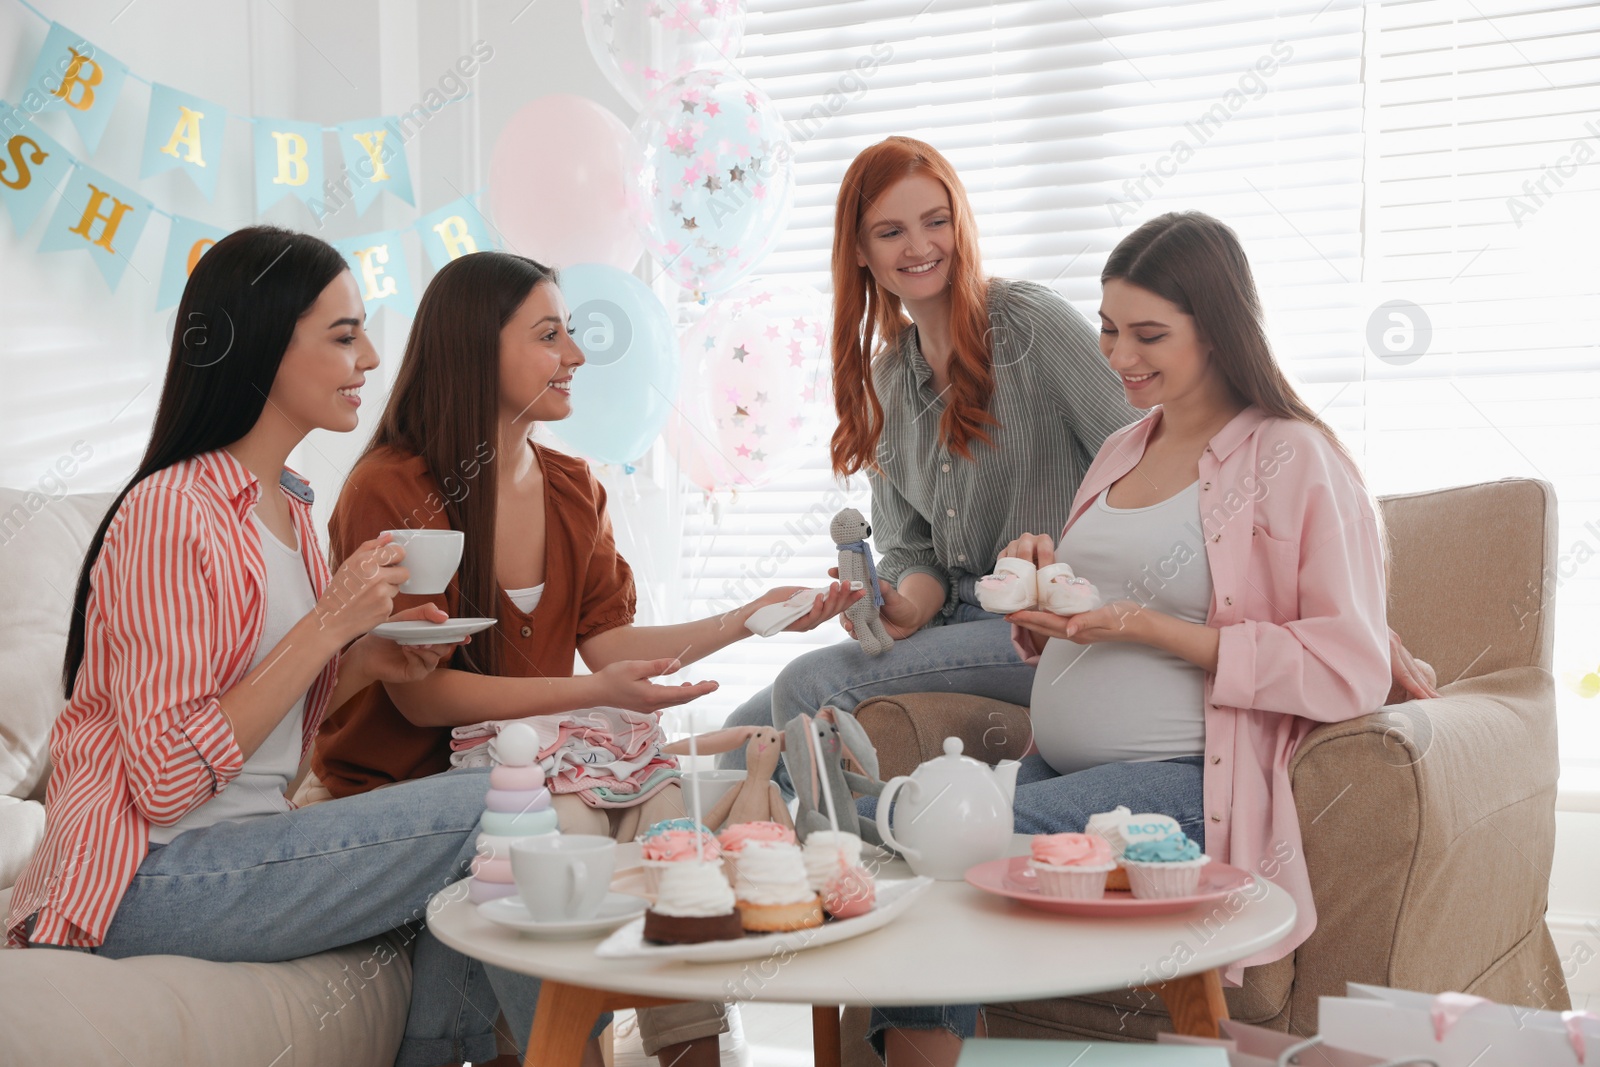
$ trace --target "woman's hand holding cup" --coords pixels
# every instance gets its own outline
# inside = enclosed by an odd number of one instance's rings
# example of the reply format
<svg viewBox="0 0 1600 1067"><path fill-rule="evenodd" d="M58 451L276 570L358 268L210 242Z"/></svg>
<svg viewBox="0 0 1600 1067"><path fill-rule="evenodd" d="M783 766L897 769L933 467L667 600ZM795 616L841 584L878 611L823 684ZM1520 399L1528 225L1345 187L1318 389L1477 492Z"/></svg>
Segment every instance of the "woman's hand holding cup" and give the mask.
<svg viewBox="0 0 1600 1067"><path fill-rule="evenodd" d="M389 533L385 533L362 544L343 563L319 599L313 611L321 627L332 635L340 648L390 619L396 594L410 576L403 564L405 548L393 542Z"/></svg>

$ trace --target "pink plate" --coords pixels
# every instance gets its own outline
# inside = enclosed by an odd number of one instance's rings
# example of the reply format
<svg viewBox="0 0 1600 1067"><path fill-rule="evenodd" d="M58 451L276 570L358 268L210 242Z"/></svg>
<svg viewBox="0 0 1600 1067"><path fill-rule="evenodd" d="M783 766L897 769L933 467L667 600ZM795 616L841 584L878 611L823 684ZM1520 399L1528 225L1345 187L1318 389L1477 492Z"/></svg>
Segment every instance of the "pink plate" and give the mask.
<svg viewBox="0 0 1600 1067"><path fill-rule="evenodd" d="M965 880L976 888L1015 900L1044 911L1089 917L1127 917L1161 915L1182 912L1206 903L1220 900L1230 893L1244 889L1252 883L1253 877L1241 869L1213 860L1202 868L1198 891L1195 895L1164 899L1137 899L1128 891L1107 889L1101 899L1077 900L1041 896L1027 856L1000 859L973 866L966 871Z"/></svg>

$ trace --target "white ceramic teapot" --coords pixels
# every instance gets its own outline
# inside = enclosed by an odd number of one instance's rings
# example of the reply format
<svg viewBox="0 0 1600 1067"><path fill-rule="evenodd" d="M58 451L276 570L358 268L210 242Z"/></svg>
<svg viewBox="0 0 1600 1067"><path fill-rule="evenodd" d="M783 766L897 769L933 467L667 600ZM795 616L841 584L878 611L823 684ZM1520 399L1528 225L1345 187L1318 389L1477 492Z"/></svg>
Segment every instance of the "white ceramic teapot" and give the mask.
<svg viewBox="0 0 1600 1067"><path fill-rule="evenodd" d="M1013 832L1013 803L1018 762L1011 759L993 767L962 754L963 742L955 736L944 740L944 755L922 763L910 777L900 776L889 780L877 802L876 823L883 842L903 855L915 873L941 880L961 880L969 867L1006 856ZM891 804L903 785L908 787L892 814L900 835L892 833L890 821Z"/></svg>

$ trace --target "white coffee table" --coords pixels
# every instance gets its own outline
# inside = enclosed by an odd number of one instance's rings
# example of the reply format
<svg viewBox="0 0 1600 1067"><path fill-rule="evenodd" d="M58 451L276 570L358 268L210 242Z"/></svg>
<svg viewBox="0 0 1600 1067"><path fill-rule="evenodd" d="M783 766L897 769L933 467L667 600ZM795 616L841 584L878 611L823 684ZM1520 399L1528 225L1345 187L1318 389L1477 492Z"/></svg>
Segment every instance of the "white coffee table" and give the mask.
<svg viewBox="0 0 1600 1067"><path fill-rule="evenodd" d="M693 1001L749 1000L813 1005L814 1053L817 1067L837 1067L839 1060L839 1006L1009 1002L1135 988L1150 989L1164 1001L1177 1033L1216 1037L1218 1021L1227 1017L1219 969L1271 945L1290 932L1296 907L1286 893L1271 886L1225 921L1199 928L1206 909L1162 917L1094 919L1049 914L991 895L961 882L937 882L907 912L882 929L845 942L743 962L711 964L599 958L593 952L601 938L573 941L538 941L486 920L456 890L430 904L429 928L445 944L469 956L544 980L529 1045L526 1067L578 1067L593 1022L603 1011ZM910 870L897 860L881 869L881 878L909 877ZM1012 854L1025 854L1029 837L1017 836Z"/></svg>

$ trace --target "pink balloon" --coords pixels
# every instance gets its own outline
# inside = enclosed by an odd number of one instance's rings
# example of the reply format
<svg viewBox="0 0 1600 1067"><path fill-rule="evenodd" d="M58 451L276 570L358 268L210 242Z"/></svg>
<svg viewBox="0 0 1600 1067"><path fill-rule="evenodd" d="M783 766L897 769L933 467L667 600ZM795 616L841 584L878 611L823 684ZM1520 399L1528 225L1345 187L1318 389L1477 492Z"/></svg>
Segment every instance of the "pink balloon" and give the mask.
<svg viewBox="0 0 1600 1067"><path fill-rule="evenodd" d="M644 248L629 216L626 201L629 130L613 113L591 100L570 94L553 94L530 101L514 115L496 141L490 165L489 190L493 221L507 242L507 250L559 267L580 263L601 263L631 272Z"/></svg>
<svg viewBox="0 0 1600 1067"><path fill-rule="evenodd" d="M826 448L834 425L828 346L830 309L826 298L814 288L772 276L745 280L715 299L679 340L684 365L678 403L666 431L670 449L682 472L704 492L758 488Z"/></svg>

